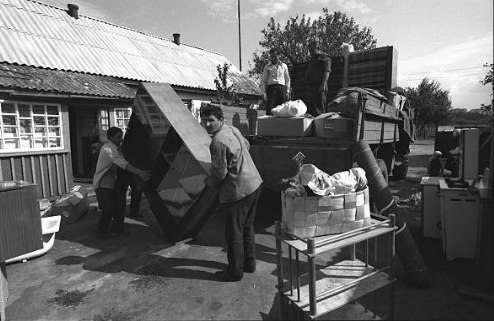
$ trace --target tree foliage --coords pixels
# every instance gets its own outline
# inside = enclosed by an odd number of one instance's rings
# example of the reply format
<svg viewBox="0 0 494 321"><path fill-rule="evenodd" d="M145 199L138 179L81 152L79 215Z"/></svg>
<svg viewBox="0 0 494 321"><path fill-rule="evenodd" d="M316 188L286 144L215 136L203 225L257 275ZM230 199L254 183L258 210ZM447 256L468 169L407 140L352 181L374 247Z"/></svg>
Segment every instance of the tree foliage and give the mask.
<svg viewBox="0 0 494 321"><path fill-rule="evenodd" d="M409 100L410 104L415 111L415 124L419 129L424 128L429 125L442 125L449 124L450 120L450 111L452 108L451 101L449 97L449 91L441 89L440 85L437 81L424 78L420 84L415 88L407 87L405 91L406 96Z"/></svg>
<svg viewBox="0 0 494 321"><path fill-rule="evenodd" d="M231 64L227 63L222 64L224 65L217 65L217 69L218 75L214 80L215 85L217 90L217 97L220 102L225 101L230 103L239 104L242 96L238 94L235 88L235 84L228 84L228 74Z"/></svg>
<svg viewBox="0 0 494 321"><path fill-rule="evenodd" d="M453 109L450 113L450 125L488 125L492 123L492 111L485 111L481 109L475 109L468 111L465 109Z"/></svg>
<svg viewBox="0 0 494 321"><path fill-rule="evenodd" d="M485 76L484 80L483 80L480 82L484 85L490 84L488 83L493 83L494 66L491 62L491 64L486 64L488 63L484 64L484 67L490 67L490 69L486 76Z"/></svg>
<svg viewBox="0 0 494 321"><path fill-rule="evenodd" d="M494 70L494 66L491 62L491 64L486 64L488 63L484 64L484 67L490 67L490 69L488 73L485 76L484 80L483 80L480 82L484 85L493 84L493 92L494 90L493 78ZM483 104L481 106L481 110L488 113L492 112L492 107L493 107L492 103L487 105ZM491 93L491 98L493 95L493 93Z"/></svg>
<svg viewBox="0 0 494 321"><path fill-rule="evenodd" d="M360 51L375 48L377 41L371 33L371 29L367 27L360 28L353 18L342 12L338 11L331 13L327 8L323 8L321 16L314 20L304 15L300 18L298 15L287 20L285 26L283 27L271 17L267 27L261 31L263 39L259 41L259 45L263 48L261 51L257 50L253 55L253 61L254 65L249 72L252 75L261 74L264 66L269 60L269 50L274 47L278 49L282 60L290 67L294 65L307 62L310 58L308 47L309 42L313 41L318 41L321 45L321 49L332 57L342 55L340 46L345 42L353 45L355 51Z"/></svg>

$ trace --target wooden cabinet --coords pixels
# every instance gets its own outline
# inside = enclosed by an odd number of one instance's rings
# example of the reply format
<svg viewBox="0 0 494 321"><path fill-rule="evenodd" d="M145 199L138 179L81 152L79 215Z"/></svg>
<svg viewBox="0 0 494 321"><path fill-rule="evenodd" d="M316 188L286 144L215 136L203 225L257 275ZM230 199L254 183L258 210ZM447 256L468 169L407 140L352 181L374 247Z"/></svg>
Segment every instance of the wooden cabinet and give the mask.
<svg viewBox="0 0 494 321"><path fill-rule="evenodd" d="M37 186L31 183L12 181L0 182L0 262L3 262L11 258L43 248L40 212Z"/></svg>
<svg viewBox="0 0 494 321"><path fill-rule="evenodd" d="M394 244L394 233L396 229L393 214L388 218L373 214L371 225L340 234L301 239L287 232L282 226L281 222L277 221L275 227L278 283L281 310L281 318L300 319L315 319L338 309L386 286L391 285L390 294L391 320L393 316L394 300L394 283L395 279L393 268ZM316 264L316 259L323 256L329 252L340 249L348 249L348 256L327 264ZM386 262L378 262L378 258L384 255L378 255L377 251L384 251ZM283 257L283 247L288 247L288 260ZM288 274L284 274L284 269L288 267Z"/></svg>
<svg viewBox="0 0 494 321"><path fill-rule="evenodd" d="M43 248L40 211L38 199L38 190L36 185L21 181L0 181L0 320L5 320L5 309L8 297L8 288L7 275L5 261L23 254L32 252Z"/></svg>

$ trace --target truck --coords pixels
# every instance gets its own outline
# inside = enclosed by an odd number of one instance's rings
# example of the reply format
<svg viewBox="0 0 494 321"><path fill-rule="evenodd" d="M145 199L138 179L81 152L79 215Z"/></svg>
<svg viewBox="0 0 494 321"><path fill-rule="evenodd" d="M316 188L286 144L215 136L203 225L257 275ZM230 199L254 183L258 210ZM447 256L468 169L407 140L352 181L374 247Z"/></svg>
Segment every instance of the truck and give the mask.
<svg viewBox="0 0 494 321"><path fill-rule="evenodd" d="M298 165L292 158L300 152L305 156L304 162L312 164L330 174L347 170L352 167L354 161L348 146L360 140L365 140L371 148L386 179L389 175L396 179L403 179L407 175L409 147L414 139L413 111L403 95L403 89L396 86L397 51L392 47L383 47L366 51L350 53L347 56L332 58L332 71L329 82L329 97L328 109L337 115L328 115L329 119L312 121L326 121L327 125L323 125L330 133L316 136L314 130L310 136L278 136L272 133L265 135L259 129L262 116L258 120L257 134L250 136L250 152L268 190L279 191L280 179L292 177L297 173ZM305 101L303 81L304 64L292 68L292 100L300 99ZM331 127L344 121L348 122L344 131L331 133ZM288 121L279 120L281 126L286 128ZM395 103L398 97L401 103ZM337 118L332 121L331 117Z"/></svg>

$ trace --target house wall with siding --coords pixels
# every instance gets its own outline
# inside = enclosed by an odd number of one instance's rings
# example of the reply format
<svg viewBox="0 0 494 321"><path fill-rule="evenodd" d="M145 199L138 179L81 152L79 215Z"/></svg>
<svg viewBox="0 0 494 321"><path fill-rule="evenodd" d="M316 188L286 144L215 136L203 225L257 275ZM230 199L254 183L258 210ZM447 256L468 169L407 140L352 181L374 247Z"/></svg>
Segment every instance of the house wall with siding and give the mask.
<svg viewBox="0 0 494 321"><path fill-rule="evenodd" d="M62 135L64 144L62 149L58 150L36 151L26 151L0 152L0 181L21 180L31 182L37 185L39 198L49 198L58 195L66 194L70 190L73 185L73 178L70 139L68 107L67 103L61 103ZM23 102L39 102L39 100L32 100L22 99ZM16 99L8 99L12 102Z"/></svg>

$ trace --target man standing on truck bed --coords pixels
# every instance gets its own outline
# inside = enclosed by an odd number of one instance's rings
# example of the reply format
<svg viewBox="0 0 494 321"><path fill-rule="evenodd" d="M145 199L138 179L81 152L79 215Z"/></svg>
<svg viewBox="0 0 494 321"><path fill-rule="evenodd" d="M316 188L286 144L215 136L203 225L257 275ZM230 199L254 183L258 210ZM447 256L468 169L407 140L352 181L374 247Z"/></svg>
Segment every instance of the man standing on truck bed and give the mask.
<svg viewBox="0 0 494 321"><path fill-rule="evenodd" d="M313 41L309 43L309 51L312 59L309 62L305 73L305 77L307 100L307 105L308 113L315 117L321 114L325 113L326 104L328 89L328 81L331 70L331 58L320 50L320 46L317 42Z"/></svg>
<svg viewBox="0 0 494 321"><path fill-rule="evenodd" d="M261 78L260 88L263 93L266 104L266 115L272 115L271 110L275 107L287 101L289 96L291 81L287 65L279 59L279 51L275 48L271 48L269 53L270 57L270 62L264 67Z"/></svg>

